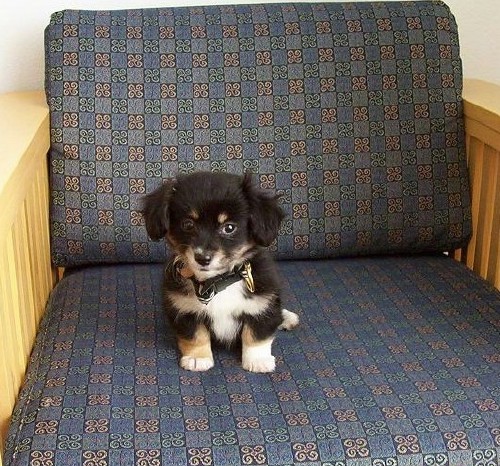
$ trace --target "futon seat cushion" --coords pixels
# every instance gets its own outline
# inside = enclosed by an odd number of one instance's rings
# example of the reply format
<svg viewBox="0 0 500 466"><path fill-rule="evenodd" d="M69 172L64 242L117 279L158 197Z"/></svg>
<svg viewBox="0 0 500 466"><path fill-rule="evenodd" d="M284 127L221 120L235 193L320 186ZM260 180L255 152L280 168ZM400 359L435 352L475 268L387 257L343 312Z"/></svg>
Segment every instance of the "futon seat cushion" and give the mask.
<svg viewBox="0 0 500 466"><path fill-rule="evenodd" d="M218 348L215 354L215 367L204 374L179 369L175 340L165 321L161 301L162 265L138 265L97 266L72 270L56 287L41 327L24 387L13 417L5 458L6 466L47 465L236 465L245 464L290 465L496 465L500 456L500 295L460 264L445 256L415 256L279 262L284 281L286 307L300 312L301 324L295 331L280 333L273 344L278 366L273 374L254 374L242 370L237 353Z"/></svg>

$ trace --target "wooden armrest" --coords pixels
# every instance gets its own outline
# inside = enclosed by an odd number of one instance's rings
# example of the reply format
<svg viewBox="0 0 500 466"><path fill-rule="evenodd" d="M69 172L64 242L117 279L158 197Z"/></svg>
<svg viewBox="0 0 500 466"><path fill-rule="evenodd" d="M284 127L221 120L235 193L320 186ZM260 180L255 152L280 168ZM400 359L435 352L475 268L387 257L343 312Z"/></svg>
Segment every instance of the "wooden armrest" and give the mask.
<svg viewBox="0 0 500 466"><path fill-rule="evenodd" d="M0 95L0 146L2 151L0 161L0 330L0 455L3 448L6 431L13 407L21 386L38 325L56 277L51 266L49 247L48 186L47 153L49 146L49 124L48 111L43 92L23 92Z"/></svg>
<svg viewBox="0 0 500 466"><path fill-rule="evenodd" d="M464 108L467 154L471 180L473 235L470 243L466 250L461 251L456 254L456 258L462 261L481 276L500 289L500 86L482 81L473 79L464 81Z"/></svg>

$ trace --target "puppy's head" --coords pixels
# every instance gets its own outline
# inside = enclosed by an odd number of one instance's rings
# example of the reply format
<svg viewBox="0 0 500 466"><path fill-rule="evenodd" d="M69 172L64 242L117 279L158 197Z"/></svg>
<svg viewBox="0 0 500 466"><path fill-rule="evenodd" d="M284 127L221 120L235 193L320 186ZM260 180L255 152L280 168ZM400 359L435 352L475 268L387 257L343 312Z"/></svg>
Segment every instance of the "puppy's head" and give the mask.
<svg viewBox="0 0 500 466"><path fill-rule="evenodd" d="M253 183L250 175L239 176L225 173L196 172L188 175L181 175L175 180L169 180L145 198L143 212L148 233L153 240L159 240L165 236L176 255L180 255L198 279L203 280L231 270L254 254L258 246L269 246L277 235L280 224L284 216L275 195L258 187Z"/></svg>

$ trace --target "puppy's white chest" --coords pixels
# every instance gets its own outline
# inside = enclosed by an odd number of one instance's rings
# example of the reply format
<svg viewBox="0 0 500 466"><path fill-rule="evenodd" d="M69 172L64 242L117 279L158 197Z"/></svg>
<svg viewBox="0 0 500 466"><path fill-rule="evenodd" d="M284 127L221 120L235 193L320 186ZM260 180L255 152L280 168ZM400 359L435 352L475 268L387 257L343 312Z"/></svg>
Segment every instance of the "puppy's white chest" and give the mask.
<svg viewBox="0 0 500 466"><path fill-rule="evenodd" d="M177 295L173 298L173 302L177 309L182 313L194 313L206 316L210 321L211 329L219 341L230 343L237 337L241 328L241 317L243 314L252 315L257 315L264 311L268 305L269 300L267 296L254 295L248 296L246 293L246 286L243 280L230 285L222 291L218 293L206 304L201 303L194 294L187 295L181 294Z"/></svg>
<svg viewBox="0 0 500 466"><path fill-rule="evenodd" d="M245 308L248 307L248 301L252 301L244 297L243 282L238 282L231 285L224 290L215 295L213 299L206 305L205 313L210 317L212 324L212 330L217 338L221 341L226 342L232 342L237 336L241 327L240 317L245 312Z"/></svg>

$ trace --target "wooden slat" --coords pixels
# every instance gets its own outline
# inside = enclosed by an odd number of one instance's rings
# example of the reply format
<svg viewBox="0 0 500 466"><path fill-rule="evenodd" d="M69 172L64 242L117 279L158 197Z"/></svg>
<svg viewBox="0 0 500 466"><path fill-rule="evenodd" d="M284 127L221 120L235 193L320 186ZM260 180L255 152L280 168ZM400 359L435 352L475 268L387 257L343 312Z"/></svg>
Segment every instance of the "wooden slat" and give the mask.
<svg viewBox="0 0 500 466"><path fill-rule="evenodd" d="M489 207L488 227L490 231L488 257L485 261L485 266L484 275L488 281L492 283L500 290L500 246L500 192L500 151L493 151L488 155L491 173L496 174L496 176L490 176L488 180L487 198L484 201Z"/></svg>
<svg viewBox="0 0 500 466"><path fill-rule="evenodd" d="M24 329L22 323L22 313L15 311L20 309L21 297L18 278L16 272L16 250L13 237L15 233L13 231L7 238L8 245L7 245L5 269L9 276L5 281L8 287L7 298L7 306L5 310L8 313L6 321L8 326L8 330L16 341L15 347L11 354L12 354L13 369L11 373L16 382L23 378L21 372L14 369L26 365L26 356L23 351L24 347Z"/></svg>
<svg viewBox="0 0 500 466"><path fill-rule="evenodd" d="M500 202L500 152L497 152L492 162L492 171L497 174L492 183L491 196L491 208L492 212L491 225L491 233L490 248L486 273L486 279L500 290L500 214L499 210Z"/></svg>
<svg viewBox="0 0 500 466"><path fill-rule="evenodd" d="M16 355L16 332L12 330L13 325L12 321L13 317L11 313L2 311L0 314L0 323L2 330L2 337L0 340L0 347L1 351L0 356L0 388L2 395L0 398L0 413L5 414L11 409L15 399L15 388L20 382L11 371L11 364L7 364L7 361L15 361ZM10 309L13 304L11 283L6 280L0 280L0 305L2 310ZM9 269L9 262L7 256L7 249L11 247L5 240L1 245L0 256L0 268L8 275ZM4 415L0 419L0 431L4 432L7 427L8 417Z"/></svg>
<svg viewBox="0 0 500 466"><path fill-rule="evenodd" d="M19 297L19 309L25 310L20 314L20 318L23 346L24 364L27 364L33 340L36 334L36 326L34 316L34 298L35 290L32 278L30 259L32 248L37 246L28 241L28 228L26 220L26 203L24 203L18 219L13 229L14 257L14 264Z"/></svg>
<svg viewBox="0 0 500 466"><path fill-rule="evenodd" d="M468 163L471 176L472 222L473 231L470 243L465 254L465 259L468 266L472 269L475 253L475 247L477 240L477 231L481 181L482 177L482 170L483 166L482 161L482 156L484 144L477 139L469 136L468 140L469 142L467 153L468 153Z"/></svg>
<svg viewBox="0 0 500 466"><path fill-rule="evenodd" d="M51 289L54 279L54 275L53 270L46 267L46 264L50 263L50 256L49 252L50 248L48 238L49 238L48 213L47 207L48 203L48 186L47 179L42 170L37 173L35 181L28 195L26 203L26 208L27 222L30 226L27 239L29 244L38 244L38 246L30 249L30 270L33 282L39 283L35 290L34 318L37 326L42 314L46 299Z"/></svg>

